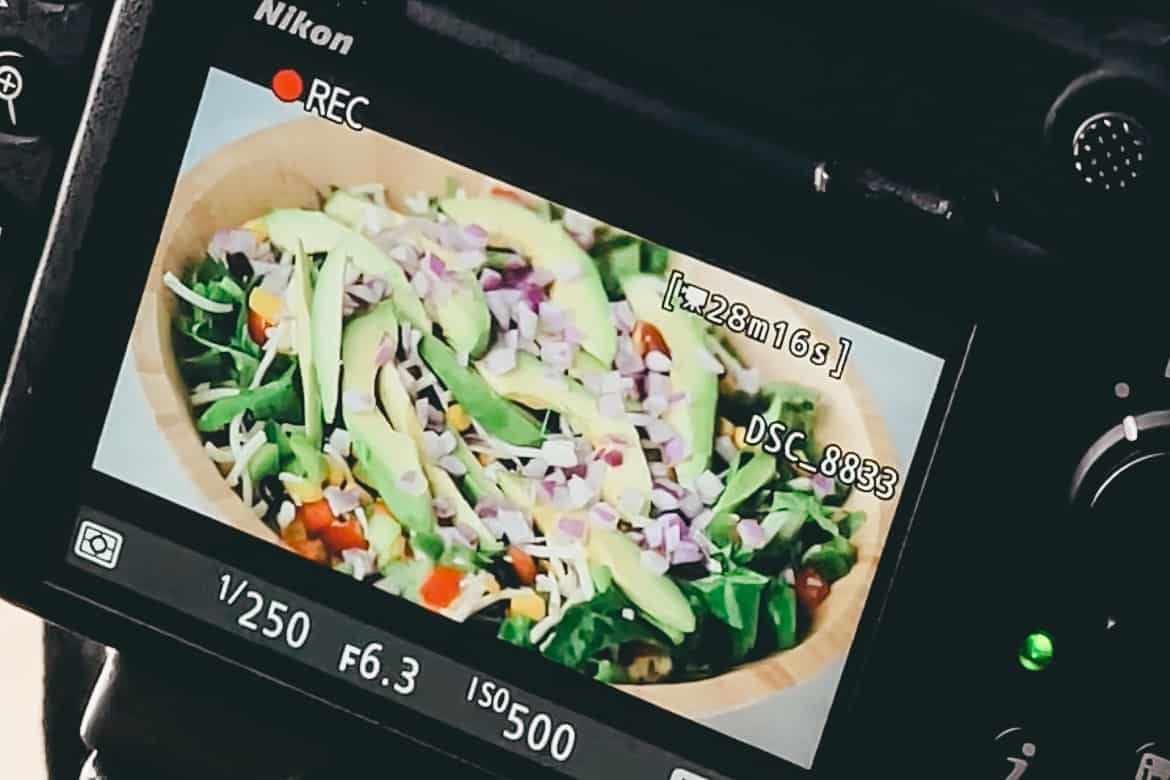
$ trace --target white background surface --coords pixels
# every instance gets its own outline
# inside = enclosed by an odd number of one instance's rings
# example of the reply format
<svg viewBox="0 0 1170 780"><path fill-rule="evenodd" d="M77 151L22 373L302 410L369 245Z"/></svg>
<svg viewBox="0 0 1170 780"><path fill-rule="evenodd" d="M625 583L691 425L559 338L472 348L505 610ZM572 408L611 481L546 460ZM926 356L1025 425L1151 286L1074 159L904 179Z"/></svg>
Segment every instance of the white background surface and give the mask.
<svg viewBox="0 0 1170 780"><path fill-rule="evenodd" d="M854 339L849 370L860 372L887 424L903 471L915 451L943 363L940 359L822 311L822 316L839 335ZM100 471L209 516L214 516L204 499L179 467L178 461L156 427L129 354L122 367L94 465ZM752 706L703 721L712 727L807 767L811 764L844 664L843 660L830 665L817 678L764 699ZM225 73L212 71L183 162L184 172L225 144L268 126L304 116L299 106L279 103L268 91Z"/></svg>

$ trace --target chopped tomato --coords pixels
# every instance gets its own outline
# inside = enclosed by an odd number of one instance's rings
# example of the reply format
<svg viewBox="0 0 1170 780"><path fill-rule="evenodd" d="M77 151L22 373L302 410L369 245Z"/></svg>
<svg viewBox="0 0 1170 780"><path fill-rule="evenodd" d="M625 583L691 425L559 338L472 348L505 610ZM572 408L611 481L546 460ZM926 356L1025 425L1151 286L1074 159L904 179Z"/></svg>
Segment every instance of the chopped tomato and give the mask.
<svg viewBox="0 0 1170 780"><path fill-rule="evenodd" d="M490 193L492 196L511 200L524 208L531 208L531 205L519 194L511 190L499 186L491 188Z"/></svg>
<svg viewBox="0 0 1170 780"><path fill-rule="evenodd" d="M644 321L637 321L632 334L635 345L643 357L651 351L658 351L670 358L671 355L665 341L659 330L651 323Z"/></svg>
<svg viewBox="0 0 1170 780"><path fill-rule="evenodd" d="M308 535L313 536L319 535L334 522L335 518L325 498L305 503L297 511L296 516L303 524Z"/></svg>
<svg viewBox="0 0 1170 780"><path fill-rule="evenodd" d="M253 310L249 310L248 317L248 328L249 334L253 341L262 347L267 341L266 329L272 325L260 315Z"/></svg>
<svg viewBox="0 0 1170 780"><path fill-rule="evenodd" d="M284 541L290 545L296 542L308 540L307 532L303 521L298 517L281 531L281 536Z"/></svg>
<svg viewBox="0 0 1170 780"><path fill-rule="evenodd" d="M420 597L426 605L436 609L442 609L451 604L460 593L460 582L463 576L463 572L453 568L440 566L434 568L419 590Z"/></svg>
<svg viewBox="0 0 1170 780"><path fill-rule="evenodd" d="M348 549L364 549L369 548L361 527L356 518L350 517L342 521L333 522L323 530L321 537L329 548L338 552Z"/></svg>
<svg viewBox="0 0 1170 780"><path fill-rule="evenodd" d="M829 583L825 581L817 571L811 568L803 568L797 574L795 580L795 589L798 600L810 611L816 607L828 597L831 589Z"/></svg>
<svg viewBox="0 0 1170 780"><path fill-rule="evenodd" d="M321 540L313 539L307 539L294 542L290 542L289 545L295 552L305 558L315 562L324 564L329 562L329 553L324 544Z"/></svg>
<svg viewBox="0 0 1170 780"><path fill-rule="evenodd" d="M536 572L536 565L532 557L518 547L513 546L508 549L508 554L519 580L525 584L530 585L535 582Z"/></svg>

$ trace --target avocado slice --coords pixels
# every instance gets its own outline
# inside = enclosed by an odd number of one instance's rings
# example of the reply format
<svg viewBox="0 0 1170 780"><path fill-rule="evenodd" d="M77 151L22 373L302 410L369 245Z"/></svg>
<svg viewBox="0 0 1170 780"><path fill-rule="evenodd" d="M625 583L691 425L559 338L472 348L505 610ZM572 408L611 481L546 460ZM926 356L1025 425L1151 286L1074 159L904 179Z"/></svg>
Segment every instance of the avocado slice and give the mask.
<svg viewBox="0 0 1170 780"><path fill-rule="evenodd" d="M731 478L712 509L715 516L734 511L741 503L749 498L770 481L776 475L776 463L772 456L757 452L745 466L738 469Z"/></svg>
<svg viewBox="0 0 1170 780"><path fill-rule="evenodd" d="M308 257L302 245L298 241L294 264L294 268L286 299L295 323L295 347L299 366L304 409L305 434L319 449L322 441L322 401L318 384L313 353L312 320L310 315L314 290L311 278Z"/></svg>
<svg viewBox="0 0 1170 780"><path fill-rule="evenodd" d="M474 530L479 540L480 549L485 552L496 552L503 549L503 545L495 537L463 496L451 475L425 457L423 429L419 422L409 395L393 365L388 365L379 373L378 384L379 397L393 426L408 436L427 477L435 496L444 498L454 506L456 523L463 523Z"/></svg>
<svg viewBox="0 0 1170 780"><path fill-rule="evenodd" d="M333 423L337 411L339 379L341 372L341 359L343 315L344 280L347 258L341 245L331 250L318 276L316 288L313 292L311 314L311 335L313 359L325 423Z"/></svg>
<svg viewBox="0 0 1170 780"><path fill-rule="evenodd" d="M375 212L383 223L390 227L398 227L407 221L406 217L391 209L374 203L367 199L339 189L329 197L322 209L329 217L355 230L362 232L368 214Z"/></svg>
<svg viewBox="0 0 1170 780"><path fill-rule="evenodd" d="M264 218L269 238L272 244L286 251L292 251L299 245L307 255L312 255L329 252L346 238L349 231L322 212L297 209L276 209Z"/></svg>
<svg viewBox="0 0 1170 780"><path fill-rule="evenodd" d="M378 410L355 411L342 408L344 421L353 442L353 448L363 472L377 490L396 519L414 534L429 534L433 532L435 521L430 495L425 489L417 495L402 487L402 476L413 471L422 479L424 472L412 440L406 434L395 431ZM398 323L393 304L387 300L351 320L345 328L342 346L342 358L346 368L342 380L344 390L373 395L378 371L376 357L383 338L397 339Z"/></svg>
<svg viewBox="0 0 1170 780"><path fill-rule="evenodd" d="M529 259L533 267L550 271L558 276L551 289L551 301L570 312L577 327L585 334L581 346L607 366L612 365L617 349L617 333L611 321L609 304L598 269L593 260L568 234L559 223L548 222L539 215L510 200L490 197L463 199L446 199L440 202L441 210L461 225L477 225L488 231L492 246L506 246L516 250Z"/></svg>
<svg viewBox="0 0 1170 780"><path fill-rule="evenodd" d="M460 433L448 426L447 430L453 434L456 440L456 448L452 454L462 463L466 471L463 481L464 490L471 494L472 500L477 502L485 498L503 499L504 495L499 488L487 475L482 465L467 445Z"/></svg>
<svg viewBox="0 0 1170 780"><path fill-rule="evenodd" d="M538 446L543 439L540 423L533 415L497 394L475 369L460 364L454 351L439 339L426 333L419 344L420 355L442 383L464 408L468 415L479 423L490 434L516 446Z"/></svg>
<svg viewBox="0 0 1170 780"><path fill-rule="evenodd" d="M616 447L615 439L626 443L620 448L624 460L620 466L608 468L602 488L603 496L627 517L644 515L648 508L652 482L649 468L640 444L640 438L634 426L627 422L603 416L593 395L574 379L550 377L542 363L532 355L523 352L517 356L517 367L504 374L483 373L484 379L498 394L536 409L551 409L567 417L572 428L583 435L597 447L606 442L607 446ZM632 490L643 499L635 512L623 507L622 495Z"/></svg>
<svg viewBox="0 0 1170 780"><path fill-rule="evenodd" d="M444 338L456 351L466 353L473 358L480 358L486 350L491 335L492 319L483 290L474 274L466 271L460 271L457 259L447 250L421 235L418 239L420 248L436 256L443 261L455 285L450 297L437 306L436 317Z"/></svg>
<svg viewBox="0 0 1170 780"><path fill-rule="evenodd" d="M430 332L431 323L418 296L401 267L364 236L322 212L296 209L280 209L267 214L265 221L271 243L287 251L300 245L309 256L332 251L344 244L346 253L359 269L365 273L381 276L386 279L400 316L424 332Z"/></svg>
<svg viewBox="0 0 1170 780"><path fill-rule="evenodd" d="M594 527L590 533L587 548L591 562L608 567L616 584L634 604L664 628L684 633L692 633L696 627L696 619L689 603L675 582L665 575L654 573L642 565L640 548L623 533Z"/></svg>
<svg viewBox="0 0 1170 780"><path fill-rule="evenodd" d="M699 317L679 309L667 311L662 308L663 280L659 277L647 274L634 274L622 279L622 288L637 318L653 325L660 332L672 356L670 376L672 388L687 392L686 403L672 405L664 418L686 441L689 455L674 468L679 481L685 483L697 478L708 467L713 446L718 396L718 377L706 367L706 362L696 358L699 350L706 350L705 340L706 326Z"/></svg>

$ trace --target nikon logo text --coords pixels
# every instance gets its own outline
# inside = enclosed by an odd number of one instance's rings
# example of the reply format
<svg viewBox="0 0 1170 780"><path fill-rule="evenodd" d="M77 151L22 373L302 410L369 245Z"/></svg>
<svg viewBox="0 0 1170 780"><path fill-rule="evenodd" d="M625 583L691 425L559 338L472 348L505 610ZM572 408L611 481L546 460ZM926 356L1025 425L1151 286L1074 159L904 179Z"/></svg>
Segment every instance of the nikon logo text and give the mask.
<svg viewBox="0 0 1170 780"><path fill-rule="evenodd" d="M286 2L274 0L262 0L256 11L254 19L324 48L346 55L350 52L355 42L354 36L338 32L326 25L317 23L310 17L308 12Z"/></svg>

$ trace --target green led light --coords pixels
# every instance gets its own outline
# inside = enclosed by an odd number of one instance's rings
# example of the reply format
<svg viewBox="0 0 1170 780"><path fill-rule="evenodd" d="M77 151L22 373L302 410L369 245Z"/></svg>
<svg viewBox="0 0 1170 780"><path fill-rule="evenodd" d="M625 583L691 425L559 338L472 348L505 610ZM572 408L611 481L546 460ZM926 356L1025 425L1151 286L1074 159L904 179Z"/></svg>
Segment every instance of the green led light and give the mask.
<svg viewBox="0 0 1170 780"><path fill-rule="evenodd" d="M1052 637L1044 631L1030 633L1024 640L1020 648L1018 659L1022 667L1029 671L1042 671L1052 663L1054 645Z"/></svg>

